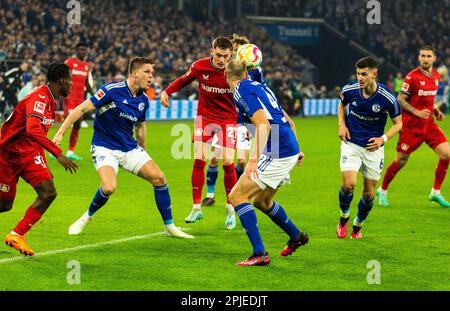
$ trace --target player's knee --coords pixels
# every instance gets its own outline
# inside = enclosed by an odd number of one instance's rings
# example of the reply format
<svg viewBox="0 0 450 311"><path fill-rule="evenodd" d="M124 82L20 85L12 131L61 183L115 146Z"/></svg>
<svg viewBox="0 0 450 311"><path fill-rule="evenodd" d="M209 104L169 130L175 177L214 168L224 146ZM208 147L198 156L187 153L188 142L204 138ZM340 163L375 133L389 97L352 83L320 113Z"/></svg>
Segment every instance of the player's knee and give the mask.
<svg viewBox="0 0 450 311"><path fill-rule="evenodd" d="M245 168L246 164L247 164L247 160L243 159L238 159L237 162L237 166L240 168Z"/></svg>
<svg viewBox="0 0 450 311"><path fill-rule="evenodd" d="M106 185L102 185L102 187L101 187L104 194L108 196L112 195L115 191L116 189L116 185L114 184L104 184Z"/></svg>
<svg viewBox="0 0 450 311"><path fill-rule="evenodd" d="M231 191L229 195L228 194L228 199L231 205L235 207L242 203L246 201L247 198L238 191L234 190L236 191Z"/></svg>
<svg viewBox="0 0 450 311"><path fill-rule="evenodd" d="M346 193L350 193L354 191L355 185L355 183L351 182L346 182L342 187L344 192Z"/></svg>
<svg viewBox="0 0 450 311"><path fill-rule="evenodd" d="M0 200L0 213L2 212L6 212L12 209L13 204L11 203L13 202L5 201Z"/></svg>
<svg viewBox="0 0 450 311"><path fill-rule="evenodd" d="M450 159L450 152L449 152L442 154L439 158L441 159L439 160L449 161Z"/></svg>
<svg viewBox="0 0 450 311"><path fill-rule="evenodd" d="M210 165L213 166L218 166L219 162L217 157L212 157L210 160Z"/></svg>
<svg viewBox="0 0 450 311"><path fill-rule="evenodd" d="M54 189L49 189L40 193L39 196L42 201L49 203L53 202L56 199L57 195L56 189L52 188Z"/></svg>
<svg viewBox="0 0 450 311"><path fill-rule="evenodd" d="M397 163L400 168L401 168L406 165L406 164L408 160L408 158L400 158L396 160Z"/></svg>
<svg viewBox="0 0 450 311"><path fill-rule="evenodd" d="M370 191L367 190L363 191L362 196L365 202L369 202L370 201L374 198L375 194L374 191Z"/></svg>
<svg viewBox="0 0 450 311"><path fill-rule="evenodd" d="M151 181L152 185L159 187L164 185L166 184L165 175L162 173L160 173L153 177L152 177Z"/></svg>

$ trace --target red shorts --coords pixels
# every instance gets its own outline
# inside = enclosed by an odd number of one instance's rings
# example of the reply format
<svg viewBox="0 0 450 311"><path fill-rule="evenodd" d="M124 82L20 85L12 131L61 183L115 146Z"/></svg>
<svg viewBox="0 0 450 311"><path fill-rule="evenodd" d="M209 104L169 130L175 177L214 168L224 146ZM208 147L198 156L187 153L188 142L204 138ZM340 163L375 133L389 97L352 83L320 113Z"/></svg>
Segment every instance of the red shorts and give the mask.
<svg viewBox="0 0 450 311"><path fill-rule="evenodd" d="M34 188L38 185L47 180L52 180L53 177L47 166L47 164L43 150L35 150L37 151L27 154L26 156L16 155L12 153L0 152L0 199L13 201L16 194L16 186L20 177L21 177Z"/></svg>
<svg viewBox="0 0 450 311"><path fill-rule="evenodd" d="M203 116L197 116L195 120L194 130L193 141L200 141L210 143L212 143L215 134L217 136L217 142L214 144L224 147L235 149L236 147L236 136L237 132L236 121L226 120L219 121L210 119L208 120Z"/></svg>
<svg viewBox="0 0 450 311"><path fill-rule="evenodd" d="M417 150L423 142L426 142L429 147L434 150L437 146L448 141L445 135L436 123L432 123L434 124L428 126L425 134L416 134L409 132L401 131L400 135L396 150L401 153L410 154Z"/></svg>
<svg viewBox="0 0 450 311"><path fill-rule="evenodd" d="M84 100L83 98L66 98L65 113L67 117L77 106L81 104Z"/></svg>

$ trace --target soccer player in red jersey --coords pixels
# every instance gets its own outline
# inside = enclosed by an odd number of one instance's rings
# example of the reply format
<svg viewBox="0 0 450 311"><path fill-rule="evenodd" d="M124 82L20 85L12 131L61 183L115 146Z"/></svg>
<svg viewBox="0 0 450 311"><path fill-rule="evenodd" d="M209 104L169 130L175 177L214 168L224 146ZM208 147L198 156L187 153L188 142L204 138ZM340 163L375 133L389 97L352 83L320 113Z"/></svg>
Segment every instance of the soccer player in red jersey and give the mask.
<svg viewBox="0 0 450 311"><path fill-rule="evenodd" d="M196 79L199 83L199 99L198 110L194 128L194 151L195 157L192 174L193 208L189 216L184 220L188 223L192 223L203 218L201 207L202 191L205 180L204 170L206 163L206 154L216 133L223 158L224 182L227 198L225 225L227 229L233 229L236 224L234 210L228 199L228 195L237 180L234 164L234 156L236 140L236 133L237 113L233 101L233 95L224 77L224 70L227 63L232 58L233 48L232 42L227 37L218 37L213 42L210 51L210 56L196 61L192 64L186 74L180 77L170 84L161 94L161 102L165 107L169 107L169 95L180 90Z"/></svg>
<svg viewBox="0 0 450 311"><path fill-rule="evenodd" d="M88 81L89 73L89 63L85 60L87 53L87 45L81 42L76 45L76 53L75 57L71 57L66 60L65 63L71 69L73 85L67 99L66 112L65 110L66 117L80 104L85 100L85 87L91 96L95 95ZM83 159L74 152L78 139L79 131L82 118L73 124L69 142L69 148L66 155L70 160L80 160Z"/></svg>
<svg viewBox="0 0 450 311"><path fill-rule="evenodd" d="M398 172L407 162L411 153L418 149L420 145L424 142L435 151L439 158L435 173L434 185L429 196L430 200L438 203L444 207L450 207L450 203L446 201L440 192L441 186L445 178L449 164L450 158L450 146L444 133L434 121L432 114L433 113L438 121L444 120L444 115L434 103L438 88L440 74L433 69L433 64L436 60L436 55L433 47L429 46L423 46L419 51L418 61L419 59L420 66L408 73L403 83L402 88L398 96L398 100L402 107L403 111L402 117L403 121L403 125L397 147L397 152L395 160L389 166L384 177L381 187L377 190L377 195L379 199L379 205L388 206L387 194L388 186Z"/></svg>
<svg viewBox="0 0 450 311"><path fill-rule="evenodd" d="M64 168L72 173L77 170L77 165L63 155L61 150L47 137L47 133L54 121L56 104L55 98L68 95L72 84L70 71L69 67L63 64L52 64L49 68L47 74L47 84L36 89L22 100L15 108L13 112L5 122L1 130L0 147L0 212L5 212L11 210L14 202L18 180L20 176L34 188L38 195L37 199L30 205L24 216L12 231L5 237L5 243L26 255L31 256L35 253L26 243L24 236L41 217L56 197L56 193L52 175L47 165L44 149L51 153L60 163Z"/></svg>

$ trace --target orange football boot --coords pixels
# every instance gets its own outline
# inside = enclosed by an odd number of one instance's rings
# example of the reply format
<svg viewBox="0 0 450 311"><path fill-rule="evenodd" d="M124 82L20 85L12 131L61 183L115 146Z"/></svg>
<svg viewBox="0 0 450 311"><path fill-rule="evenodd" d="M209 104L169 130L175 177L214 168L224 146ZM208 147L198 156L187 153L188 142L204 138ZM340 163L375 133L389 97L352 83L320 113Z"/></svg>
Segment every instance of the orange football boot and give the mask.
<svg viewBox="0 0 450 311"><path fill-rule="evenodd" d="M33 256L34 252L27 244L24 237L16 234L9 233L4 240L5 244L16 249L21 253L27 256Z"/></svg>

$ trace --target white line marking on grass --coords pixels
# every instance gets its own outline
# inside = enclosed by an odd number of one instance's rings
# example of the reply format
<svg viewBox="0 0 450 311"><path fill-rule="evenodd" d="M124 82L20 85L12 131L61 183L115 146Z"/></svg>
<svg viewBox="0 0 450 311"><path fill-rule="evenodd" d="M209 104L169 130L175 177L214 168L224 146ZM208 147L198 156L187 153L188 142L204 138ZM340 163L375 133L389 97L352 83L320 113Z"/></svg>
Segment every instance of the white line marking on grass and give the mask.
<svg viewBox="0 0 450 311"><path fill-rule="evenodd" d="M32 257L22 255L22 256L11 257L11 258L0 259L0 264L15 261L32 258L35 257L52 255L69 252L79 250L98 247L99 246L110 245L122 243L140 239L151 238L157 236L161 236L165 234L163 230L159 232L156 232L143 235L136 236L125 238L108 241L95 243L91 244L81 245L73 247L36 253ZM181 228L181 230L186 231L191 230L191 228Z"/></svg>

